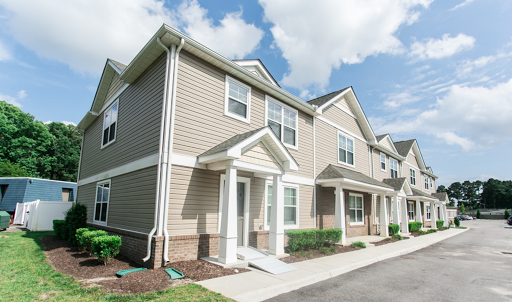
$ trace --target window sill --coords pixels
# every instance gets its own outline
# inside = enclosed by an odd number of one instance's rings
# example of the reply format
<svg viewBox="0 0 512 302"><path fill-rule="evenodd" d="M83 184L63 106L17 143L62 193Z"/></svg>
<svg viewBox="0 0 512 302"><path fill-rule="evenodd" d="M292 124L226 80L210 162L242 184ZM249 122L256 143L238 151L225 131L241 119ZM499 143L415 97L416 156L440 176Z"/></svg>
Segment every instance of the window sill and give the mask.
<svg viewBox="0 0 512 302"><path fill-rule="evenodd" d="M350 164L343 162L338 161L338 163L349 167L355 168L355 164Z"/></svg>
<svg viewBox="0 0 512 302"><path fill-rule="evenodd" d="M115 142L116 142L117 136L117 132L116 134L116 138L115 136L114 140L111 141L106 144L101 146L101 149L103 149L109 146ZM102 138L103 140L103 137Z"/></svg>
<svg viewBox="0 0 512 302"><path fill-rule="evenodd" d="M91 224L94 224L102 226L107 226L107 224L108 223L104 222L93 220L93 223Z"/></svg>
<svg viewBox="0 0 512 302"><path fill-rule="evenodd" d="M288 148L296 150L298 150L298 146L290 145L286 143L283 142L283 145Z"/></svg>
<svg viewBox="0 0 512 302"><path fill-rule="evenodd" d="M355 223L349 223L349 226L365 226L365 223L363 222L359 222Z"/></svg>
<svg viewBox="0 0 512 302"><path fill-rule="evenodd" d="M244 118L235 114L229 113L230 112L225 112L224 115L240 121L250 124L250 119L248 118Z"/></svg>

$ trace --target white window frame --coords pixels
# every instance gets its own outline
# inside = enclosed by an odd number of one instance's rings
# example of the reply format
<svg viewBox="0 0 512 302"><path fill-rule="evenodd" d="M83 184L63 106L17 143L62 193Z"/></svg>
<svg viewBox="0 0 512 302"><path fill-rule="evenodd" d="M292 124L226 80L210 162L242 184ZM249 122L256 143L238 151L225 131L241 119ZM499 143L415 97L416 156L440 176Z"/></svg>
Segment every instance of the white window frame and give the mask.
<svg viewBox="0 0 512 302"><path fill-rule="evenodd" d="M427 221L431 221L431 205L428 203L426 203L425 206L425 220Z"/></svg>
<svg viewBox="0 0 512 302"><path fill-rule="evenodd" d="M271 102L278 105L282 107L281 118L280 122L273 120L275 122L281 124L281 142L287 147L293 149L298 150L299 143L298 138L299 134L299 115L298 110L295 109L267 95L265 97L265 126L268 126L268 103ZM295 112L296 117L295 138L295 146L284 142L284 129L285 125L283 120L284 116L284 110L285 108L290 111ZM287 126L286 127L290 128L292 127Z"/></svg>
<svg viewBox="0 0 512 302"><path fill-rule="evenodd" d="M251 87L233 78L226 75L225 86L225 98L224 115L228 116L230 117L250 124L251 101ZM238 85L247 90L247 105L246 116L245 118L236 114L229 112L229 82L234 83L232 84ZM239 101L235 99L233 99L236 101L241 103L243 103Z"/></svg>
<svg viewBox="0 0 512 302"><path fill-rule="evenodd" d="M389 162L390 162L389 166L390 176L392 178L398 178L399 176L398 172L399 170L399 165L397 160L391 157L389 157ZM396 162L396 170L392 169L392 163L393 161ZM392 177L391 174L392 171L396 171L396 177Z"/></svg>
<svg viewBox="0 0 512 302"><path fill-rule="evenodd" d="M408 221L410 222L414 222L416 217L415 217L416 215L414 207L414 202L408 202ZM412 220L411 217L411 212L412 214Z"/></svg>
<svg viewBox="0 0 512 302"><path fill-rule="evenodd" d="M416 186L416 170L414 170L411 166L410 169L410 182L412 186Z"/></svg>
<svg viewBox="0 0 512 302"><path fill-rule="evenodd" d="M283 191L283 197L284 199L284 188L292 188L296 190L296 224L294 225L284 225L284 229L298 229L300 224L299 223L299 216L300 218L299 211L300 207L299 206L299 192L300 194L299 188L300 186L296 184L286 183L282 183ZM265 190L264 219L264 228L265 230L269 230L269 224L267 223L268 207L268 186L273 186L273 181L266 181L265 184ZM284 200L283 199L283 204L284 204Z"/></svg>
<svg viewBox="0 0 512 302"><path fill-rule="evenodd" d="M387 171L386 166L386 154L382 152L380 152L380 159L381 171L387 172L385 171ZM382 164L384 164L384 169L382 169ZM384 158L384 162L383 160Z"/></svg>
<svg viewBox="0 0 512 302"><path fill-rule="evenodd" d="M348 213L349 219L348 218L349 225L364 225L365 223L364 206L364 202L365 202L363 194L351 193L349 193L349 197L347 202L349 203L349 209ZM354 222L350 222L350 210L354 210L358 211L358 208L350 208L350 197L352 196L357 197L361 197L362 201L362 205L361 209L362 213L362 221L360 222L358 221ZM355 217L357 221L357 213L355 216ZM355 204L357 205L357 201Z"/></svg>
<svg viewBox="0 0 512 302"><path fill-rule="evenodd" d="M431 177L429 177L429 181L430 185L429 188L431 189L433 186L433 178Z"/></svg>
<svg viewBox="0 0 512 302"><path fill-rule="evenodd" d="M117 139L117 133L119 126L118 122L119 112L119 99L118 99L112 103L106 110L103 111L103 120L102 131L101 140L100 144L102 149L110 145L116 141ZM106 114L116 105L117 105L117 114L115 124L116 124L115 129L114 139L110 141L105 144L103 144L104 136L104 128L105 118ZM110 128L111 127L112 123L110 123L109 127ZM109 134L110 133L110 129L109 130Z"/></svg>
<svg viewBox="0 0 512 302"><path fill-rule="evenodd" d="M112 190L111 182L111 178L107 180L101 181L96 183L95 190L94 210L93 213L93 223L100 225L107 225L108 219L109 209L111 194L111 188ZM103 185L105 184L109 184L109 189L107 205L107 211L105 216L105 220L104 222L100 220L96 220L96 209L98 190L98 186ZM101 219L101 215L100 213L100 217Z"/></svg>
<svg viewBox="0 0 512 302"><path fill-rule="evenodd" d="M345 133L338 130L337 133L337 153L336 151L337 157L337 161L340 165L341 164L356 168L355 167L356 157L356 150L355 141L354 137L350 136ZM340 144L340 135L348 139L352 140L353 148L353 164L349 164L348 162L343 162L339 160ZM348 150L345 151L349 152Z"/></svg>
<svg viewBox="0 0 512 302"><path fill-rule="evenodd" d="M427 175L424 175L424 190L428 191L429 189L428 177L429 178Z"/></svg>

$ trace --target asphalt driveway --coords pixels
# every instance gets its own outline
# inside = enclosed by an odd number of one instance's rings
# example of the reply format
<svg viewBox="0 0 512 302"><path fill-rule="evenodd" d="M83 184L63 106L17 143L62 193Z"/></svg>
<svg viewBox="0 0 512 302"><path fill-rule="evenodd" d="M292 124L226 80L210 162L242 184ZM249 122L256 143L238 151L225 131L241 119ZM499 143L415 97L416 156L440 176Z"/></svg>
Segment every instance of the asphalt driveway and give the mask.
<svg viewBox="0 0 512 302"><path fill-rule="evenodd" d="M414 301L512 301L512 228L505 225L503 220L462 221L462 226L471 227L469 231L407 255L382 261L346 274L299 289L267 300L270 301Z"/></svg>

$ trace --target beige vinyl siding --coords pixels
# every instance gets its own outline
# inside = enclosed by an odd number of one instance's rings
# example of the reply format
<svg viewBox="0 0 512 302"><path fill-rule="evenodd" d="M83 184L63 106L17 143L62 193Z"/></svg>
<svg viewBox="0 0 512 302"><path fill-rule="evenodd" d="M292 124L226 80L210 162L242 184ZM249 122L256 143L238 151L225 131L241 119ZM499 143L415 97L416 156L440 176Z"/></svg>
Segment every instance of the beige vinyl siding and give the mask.
<svg viewBox="0 0 512 302"><path fill-rule="evenodd" d="M365 139L367 139L364 134L357 120L342 110L333 105L329 105L323 112L322 117L347 130L354 134L359 136Z"/></svg>
<svg viewBox="0 0 512 302"><path fill-rule="evenodd" d="M85 130L80 173L80 179L84 179L116 167L135 161L153 154L158 153L160 132L166 57L163 55L151 66L132 84L120 95L116 137L116 141L101 150L103 126L103 113Z"/></svg>
<svg viewBox="0 0 512 302"><path fill-rule="evenodd" d="M341 107L342 107L351 113L354 114L354 113L351 108L350 106L344 97L342 98L335 103L340 106Z"/></svg>
<svg viewBox="0 0 512 302"><path fill-rule="evenodd" d="M156 194L157 166L144 169L111 178L111 189L108 210L107 226L146 233L150 231L153 226L154 220L154 213ZM93 223L96 192L96 183L91 183L78 187L77 202L83 203L87 205L87 221Z"/></svg>
<svg viewBox="0 0 512 302"><path fill-rule="evenodd" d="M315 228L314 213L314 186L299 185L299 226L301 229L306 228Z"/></svg>
<svg viewBox="0 0 512 302"><path fill-rule="evenodd" d="M279 169L281 168L279 164L275 159L268 149L266 148L264 144L260 142L250 149L243 153L240 159L241 161L267 167Z"/></svg>
<svg viewBox="0 0 512 302"><path fill-rule="evenodd" d="M357 139L354 139L355 151L354 158L355 156L355 168L348 165L338 163L338 139L337 137L338 133L336 128L318 119L315 121L316 145L316 172L318 176L329 164L331 164L357 171L365 175L370 176L370 170L369 153L367 144Z"/></svg>
<svg viewBox="0 0 512 302"><path fill-rule="evenodd" d="M390 150L394 150L394 148L391 144L388 138L386 138L382 140L379 144Z"/></svg>
<svg viewBox="0 0 512 302"><path fill-rule="evenodd" d="M119 74L115 73L114 72L111 83L106 95L105 102L108 102L112 96L113 97L124 85L124 84L120 79Z"/></svg>
<svg viewBox="0 0 512 302"><path fill-rule="evenodd" d="M417 162L416 157L412 155L409 153L406 160L407 162L408 163L413 166L417 169L417 178L419 174L419 166ZM408 166L407 164L406 166Z"/></svg>
<svg viewBox="0 0 512 302"><path fill-rule="evenodd" d="M372 157L373 161L374 176L373 178L379 181L382 181L383 179L390 178L389 161L389 156L386 155L386 171L382 171L381 168L380 155L380 151L374 148L372 153L373 153Z"/></svg>
<svg viewBox="0 0 512 302"><path fill-rule="evenodd" d="M266 199L265 192L266 192L265 187L268 180L261 178L252 178L251 181L250 204L249 217L249 231L263 230L265 215L265 203ZM262 228L260 230L260 224Z"/></svg>
<svg viewBox="0 0 512 302"><path fill-rule="evenodd" d="M218 228L219 195L220 179L220 173L215 171L189 168L173 165L171 173L169 204L168 221L168 230L170 235L205 233L218 233Z"/></svg>
<svg viewBox="0 0 512 302"><path fill-rule="evenodd" d="M250 124L224 115L225 97L225 82L226 74L217 68L185 51L181 51L178 70L175 133L173 147L173 152L186 155L196 156L237 134L244 133L265 126L265 94L252 86L251 90L250 113ZM312 129L312 117L299 111L298 121L299 151L289 148L290 152L299 164L299 171L292 174L312 178L313 174Z"/></svg>

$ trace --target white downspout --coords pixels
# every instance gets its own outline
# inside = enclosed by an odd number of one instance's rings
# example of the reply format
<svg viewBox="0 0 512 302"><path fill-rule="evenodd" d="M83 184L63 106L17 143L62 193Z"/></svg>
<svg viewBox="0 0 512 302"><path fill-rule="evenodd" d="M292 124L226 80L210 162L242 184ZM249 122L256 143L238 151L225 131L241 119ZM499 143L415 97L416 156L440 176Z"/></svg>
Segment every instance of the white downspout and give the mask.
<svg viewBox="0 0 512 302"><path fill-rule="evenodd" d="M171 107L170 133L169 142L168 153L168 157L169 167L167 173L167 179L165 185L165 194L163 199L164 203L164 218L163 222L164 242L164 247L163 254L164 260L167 264L169 261L168 257L169 237L168 230L167 226L168 220L169 196L171 175L172 157L174 134L175 119L176 97L177 80L178 70L179 54L184 45L185 41L184 38L181 38L180 44L176 50L175 54L174 65L172 90Z"/></svg>

